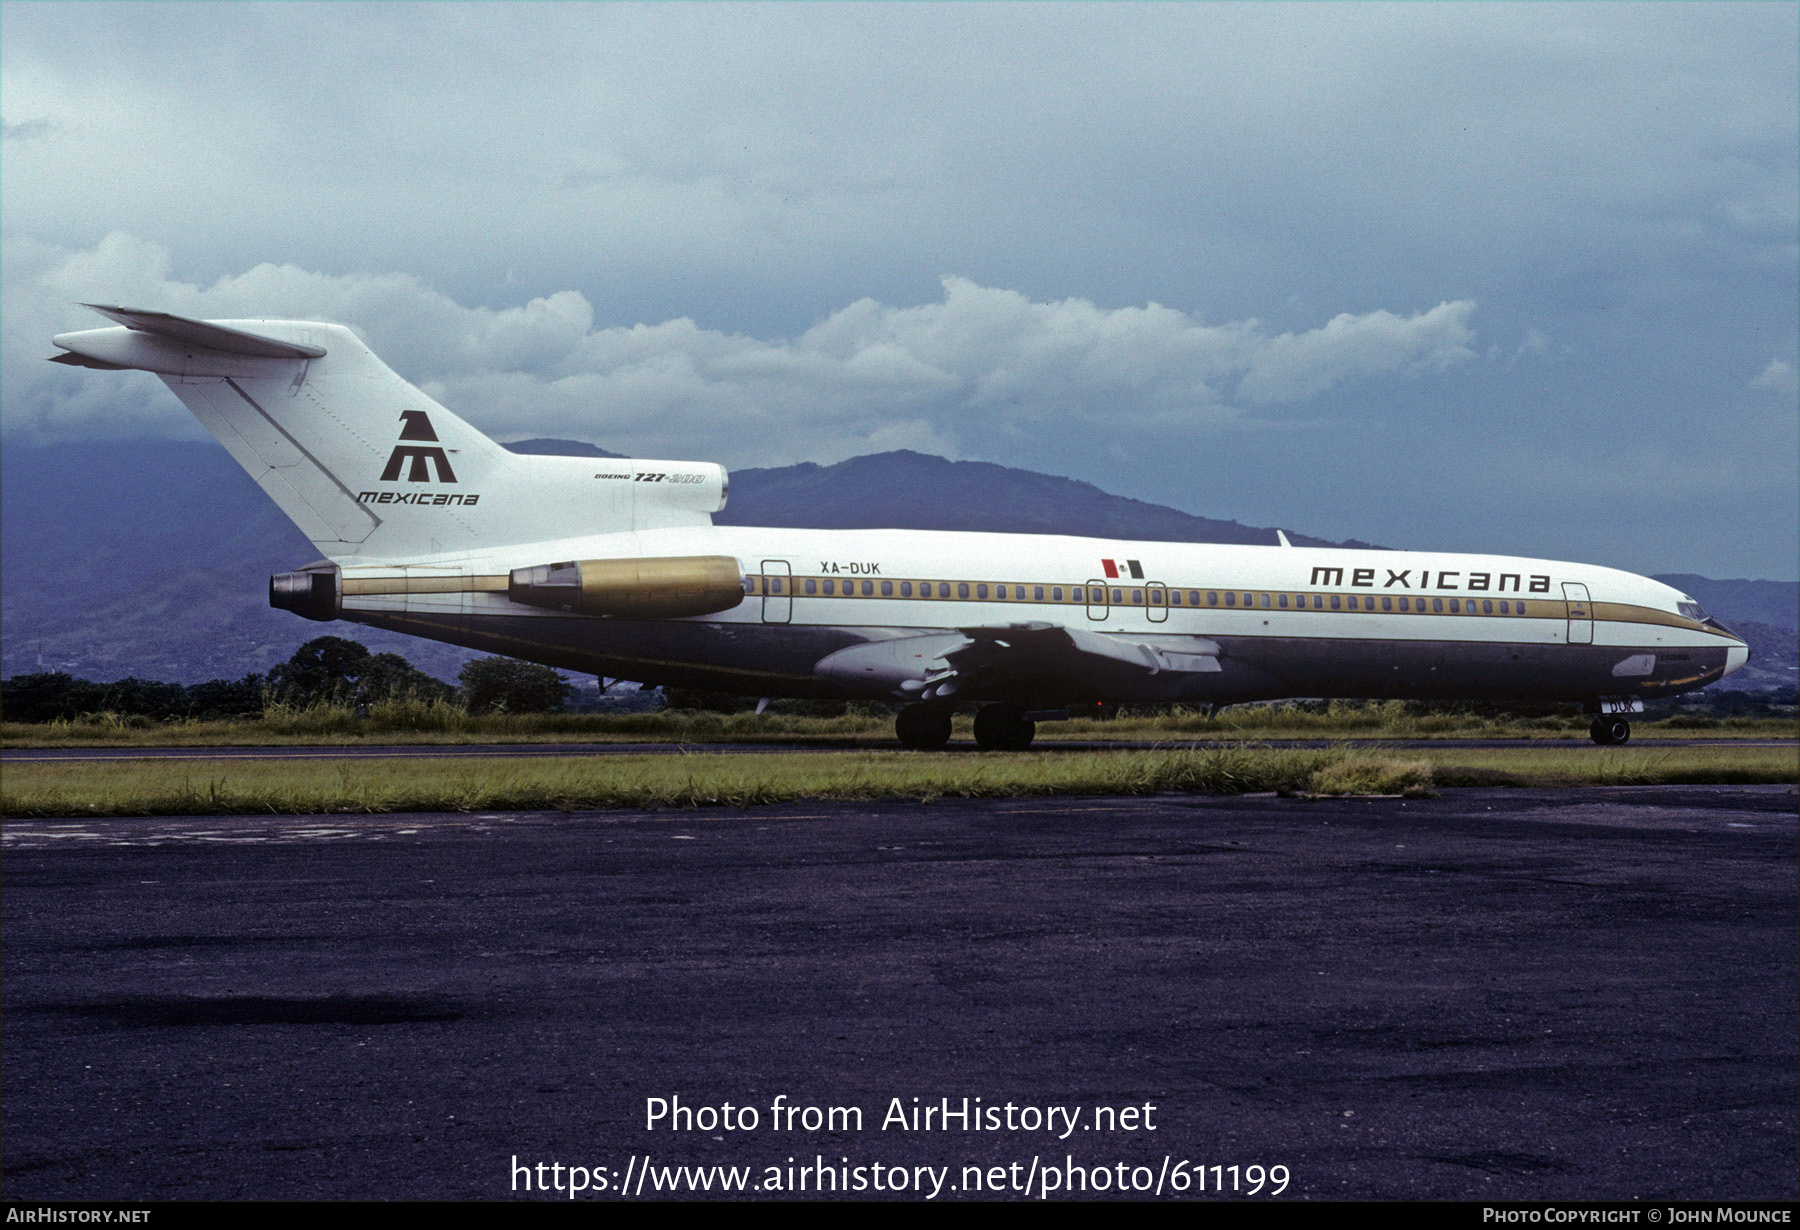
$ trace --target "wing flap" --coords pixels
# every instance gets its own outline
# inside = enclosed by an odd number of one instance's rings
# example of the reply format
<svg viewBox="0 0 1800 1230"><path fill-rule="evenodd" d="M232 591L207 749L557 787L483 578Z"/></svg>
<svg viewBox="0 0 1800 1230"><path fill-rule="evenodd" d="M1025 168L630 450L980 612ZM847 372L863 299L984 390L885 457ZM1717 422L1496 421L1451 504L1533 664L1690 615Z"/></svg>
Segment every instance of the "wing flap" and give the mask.
<svg viewBox="0 0 1800 1230"><path fill-rule="evenodd" d="M949 632L875 640L837 651L814 665L816 674L897 696L922 699L945 698L970 690L991 691L1018 682L1081 678L1122 669L1144 675L1220 672L1218 644L1200 637L1172 636L1144 639L1046 623L1032 623L991 627L971 627Z"/></svg>

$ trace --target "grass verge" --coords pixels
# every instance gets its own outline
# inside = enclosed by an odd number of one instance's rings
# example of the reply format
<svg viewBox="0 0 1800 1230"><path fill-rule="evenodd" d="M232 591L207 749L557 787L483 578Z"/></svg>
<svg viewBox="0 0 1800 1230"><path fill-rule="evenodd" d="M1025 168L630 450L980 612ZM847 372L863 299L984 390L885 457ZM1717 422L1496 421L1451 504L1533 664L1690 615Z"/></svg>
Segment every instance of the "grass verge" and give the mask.
<svg viewBox="0 0 1800 1230"><path fill-rule="evenodd" d="M346 706L271 707L260 720L164 721L107 714L40 724L0 723L0 744L7 747L260 746L389 744L711 742L848 742L893 746L893 717L876 705L838 718L675 711L634 714L472 714L454 704L404 700L380 703L361 714ZM1334 702L1323 711L1295 706L1241 706L1212 717L1184 708L1101 721L1087 719L1039 724L1039 741L1171 741L1188 740L1470 738L1531 740L1586 738L1589 719L1577 714L1536 718L1491 718L1468 714L1413 714L1404 702ZM1636 736L1718 740L1800 737L1800 721L1779 718L1675 719L1634 723ZM971 739L971 715L955 719L956 738Z"/></svg>
<svg viewBox="0 0 1800 1230"><path fill-rule="evenodd" d="M9 767L0 786L0 812L15 818L118 815L299 814L409 811L566 810L756 805L804 799L858 799L1207 792L1426 794L1439 785L1542 785L1792 782L1800 773L1793 750L1750 748L1462 751L1448 748L1399 757L1354 749L1303 750L1233 747L1220 749L1099 752L1049 757L1029 753L976 755L861 751L756 755L549 757L524 760L379 759L348 761L157 761L18 764Z"/></svg>

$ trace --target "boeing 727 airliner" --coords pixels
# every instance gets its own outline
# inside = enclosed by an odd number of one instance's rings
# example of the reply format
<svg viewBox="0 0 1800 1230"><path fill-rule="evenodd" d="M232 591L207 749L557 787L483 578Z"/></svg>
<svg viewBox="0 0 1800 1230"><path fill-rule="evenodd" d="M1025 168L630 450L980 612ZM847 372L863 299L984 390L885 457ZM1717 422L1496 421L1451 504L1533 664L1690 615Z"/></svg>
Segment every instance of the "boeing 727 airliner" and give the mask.
<svg viewBox="0 0 1800 1230"><path fill-rule="evenodd" d="M1039 721L1097 701L1223 704L1294 696L1583 702L1597 743L1624 743L1644 700L1704 687L1746 663L1746 644L1671 586L1611 568L1539 559L1426 552L1134 542L1062 536L884 530L837 531L713 526L727 495L727 474L718 464L513 455L399 377L343 325L283 321L202 321L153 312L89 304L118 326L56 336L57 363L155 372L314 543L324 558L270 579L270 604L314 620L347 620L596 675L773 697L875 698L900 703L896 731L906 747L943 747L957 706L976 704L975 738L983 748L1026 748Z"/></svg>

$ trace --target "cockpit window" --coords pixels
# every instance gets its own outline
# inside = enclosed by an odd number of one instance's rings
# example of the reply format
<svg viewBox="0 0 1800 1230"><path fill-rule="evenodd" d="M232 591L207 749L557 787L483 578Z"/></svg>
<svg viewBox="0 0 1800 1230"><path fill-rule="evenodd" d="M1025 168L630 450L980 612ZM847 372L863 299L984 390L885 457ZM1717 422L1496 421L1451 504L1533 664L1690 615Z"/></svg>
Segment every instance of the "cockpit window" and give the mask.
<svg viewBox="0 0 1800 1230"><path fill-rule="evenodd" d="M1679 614L1699 622L1705 622L1710 618L1698 603L1690 599L1684 598L1677 603Z"/></svg>

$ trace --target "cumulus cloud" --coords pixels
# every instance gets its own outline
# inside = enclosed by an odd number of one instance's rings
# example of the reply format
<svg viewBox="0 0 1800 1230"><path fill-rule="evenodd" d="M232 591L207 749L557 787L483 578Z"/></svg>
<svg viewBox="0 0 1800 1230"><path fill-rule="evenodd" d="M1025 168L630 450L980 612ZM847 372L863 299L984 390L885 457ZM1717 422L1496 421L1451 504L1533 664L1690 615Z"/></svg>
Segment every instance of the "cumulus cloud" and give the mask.
<svg viewBox="0 0 1800 1230"><path fill-rule="evenodd" d="M1783 361L1777 359L1771 361L1761 374L1750 383L1753 388L1764 389L1789 397L1800 394L1800 375L1793 366Z"/></svg>
<svg viewBox="0 0 1800 1230"><path fill-rule="evenodd" d="M647 456L705 454L745 465L828 460L900 446L958 456L967 425L1121 431L1178 428L1196 431L1256 425L1248 408L1300 403L1353 382L1449 368L1474 358L1471 301L1448 302L1407 316L1385 310L1339 315L1316 329L1272 335L1255 320L1212 325L1160 304L1108 309L1078 297L1039 303L1018 292L945 276L941 301L896 307L865 298L833 312L795 338L769 340L702 328L690 319L597 329L589 300L566 290L503 309L464 306L406 273L327 275L288 265L262 265L203 287L174 277L166 249L117 232L89 250L63 251L9 236L5 253L5 429L43 439L169 431L185 412L146 380L44 364L52 333L100 325L78 301L114 302L209 318L316 318L352 325L393 367L500 439L537 435L583 438Z"/></svg>

